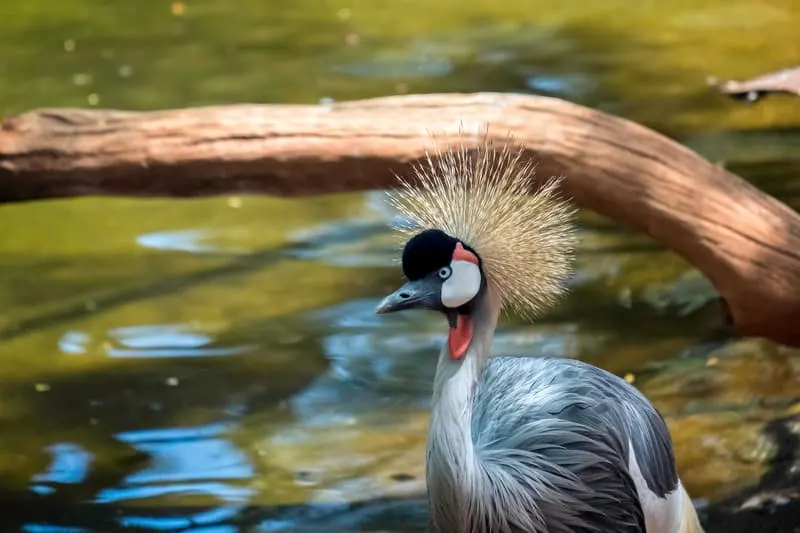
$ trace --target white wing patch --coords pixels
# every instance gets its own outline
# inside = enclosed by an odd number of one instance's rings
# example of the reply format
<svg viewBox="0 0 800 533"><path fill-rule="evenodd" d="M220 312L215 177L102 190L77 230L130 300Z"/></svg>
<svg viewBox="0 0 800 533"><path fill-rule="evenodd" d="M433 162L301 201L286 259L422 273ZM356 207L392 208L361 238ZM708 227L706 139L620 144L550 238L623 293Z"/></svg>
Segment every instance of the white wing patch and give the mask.
<svg viewBox="0 0 800 533"><path fill-rule="evenodd" d="M450 308L457 308L473 299L479 292L481 284L481 274L478 265L467 261L459 260L455 260L450 263L451 271L451 275L442 285L441 297L443 305Z"/></svg>
<svg viewBox="0 0 800 533"><path fill-rule="evenodd" d="M648 488L646 482L638 464L632 442L629 441L630 456L629 461L629 473L634 481L645 517L646 529L647 533L678 533L682 520L683 487L680 482L674 491L666 494L664 498L660 498Z"/></svg>

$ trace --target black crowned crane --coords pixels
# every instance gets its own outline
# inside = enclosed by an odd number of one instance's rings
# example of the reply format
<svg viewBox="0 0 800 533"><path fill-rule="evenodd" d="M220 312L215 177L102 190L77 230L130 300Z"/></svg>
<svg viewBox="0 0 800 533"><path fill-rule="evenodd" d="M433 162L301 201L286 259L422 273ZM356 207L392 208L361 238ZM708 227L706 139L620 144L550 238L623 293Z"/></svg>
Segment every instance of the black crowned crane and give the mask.
<svg viewBox="0 0 800 533"><path fill-rule="evenodd" d="M448 338L439 356L434 385L432 414L428 438L426 473L432 530L442 533L702 533L695 510L678 476L670 435L661 415L636 388L613 374L577 360L549 357L490 357L493 337L501 310L507 308L532 318L549 307L564 291L564 280L570 274L575 234L572 224L573 209L557 197L558 181L553 179L533 193L532 167L521 150L508 143L495 147L487 140L476 151L465 147L446 150L416 168L416 184L402 180L390 200L409 224L398 227L410 236L402 252L402 266L407 282L379 304L376 313L389 313L409 309L427 309L443 313L449 324Z"/></svg>

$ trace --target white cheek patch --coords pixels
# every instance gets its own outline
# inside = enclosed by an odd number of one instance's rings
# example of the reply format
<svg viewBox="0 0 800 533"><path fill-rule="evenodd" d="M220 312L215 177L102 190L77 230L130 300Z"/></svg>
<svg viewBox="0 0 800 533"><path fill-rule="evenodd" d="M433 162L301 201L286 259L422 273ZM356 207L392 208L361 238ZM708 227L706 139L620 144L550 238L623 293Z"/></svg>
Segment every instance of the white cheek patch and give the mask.
<svg viewBox="0 0 800 533"><path fill-rule="evenodd" d="M473 299L479 292L481 284L481 274L478 265L471 262L460 260L455 260L450 263L452 274L442 285L441 298L443 305L449 308L457 308Z"/></svg>

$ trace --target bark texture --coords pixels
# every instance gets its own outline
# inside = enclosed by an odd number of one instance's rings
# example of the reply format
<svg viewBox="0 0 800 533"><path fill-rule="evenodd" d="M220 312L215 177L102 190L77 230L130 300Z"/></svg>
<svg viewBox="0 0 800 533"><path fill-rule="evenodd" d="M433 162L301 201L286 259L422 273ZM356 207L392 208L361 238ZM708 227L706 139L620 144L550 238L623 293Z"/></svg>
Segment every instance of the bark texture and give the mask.
<svg viewBox="0 0 800 533"><path fill-rule="evenodd" d="M685 147L641 125L559 99L509 94L441 94L390 97L325 105L240 105L138 113L106 110L42 109L6 119L0 128L0 202L89 195L162 196L182 197L252 193L287 196L299 196L390 187L395 173L403 175L432 145L430 134L445 134L455 142L477 142L487 126L491 135L513 134L539 162L538 176L565 175L564 189L578 204L642 231L688 260L708 277L723 296L735 333L763 337L799 347L800 341L800 216L789 207Z"/></svg>

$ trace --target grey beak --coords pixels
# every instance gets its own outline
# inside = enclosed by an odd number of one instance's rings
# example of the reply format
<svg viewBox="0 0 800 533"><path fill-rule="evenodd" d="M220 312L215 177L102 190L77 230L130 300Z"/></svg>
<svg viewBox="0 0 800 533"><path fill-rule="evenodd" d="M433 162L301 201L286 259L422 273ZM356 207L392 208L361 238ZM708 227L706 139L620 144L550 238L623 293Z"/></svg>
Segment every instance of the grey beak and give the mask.
<svg viewBox="0 0 800 533"><path fill-rule="evenodd" d="M439 300L438 289L427 279L408 282L398 289L384 298L374 311L378 314L385 314L410 309L437 309L441 307Z"/></svg>

